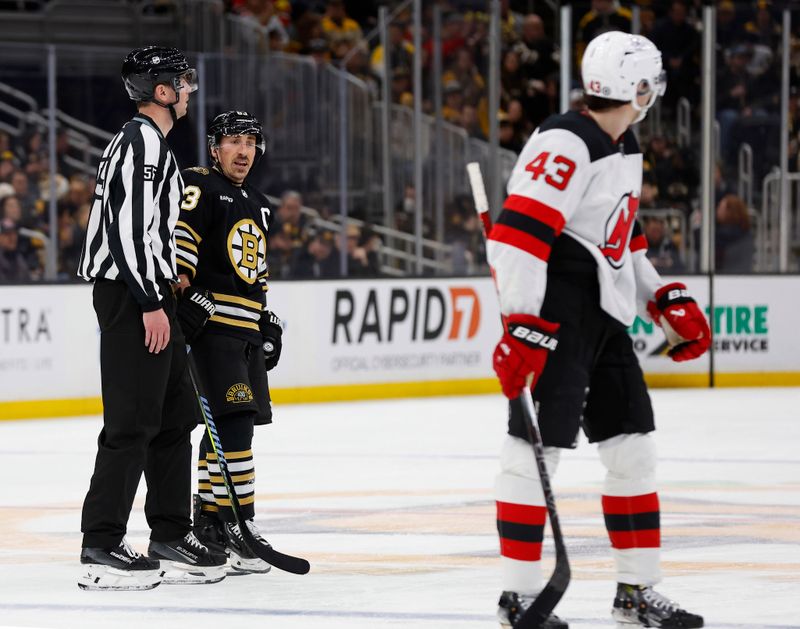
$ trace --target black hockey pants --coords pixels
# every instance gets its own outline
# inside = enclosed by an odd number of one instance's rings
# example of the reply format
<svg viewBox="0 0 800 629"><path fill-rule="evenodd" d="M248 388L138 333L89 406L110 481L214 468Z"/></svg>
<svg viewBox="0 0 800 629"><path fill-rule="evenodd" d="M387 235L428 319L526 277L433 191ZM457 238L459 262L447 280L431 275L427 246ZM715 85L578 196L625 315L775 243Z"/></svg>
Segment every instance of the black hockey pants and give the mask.
<svg viewBox="0 0 800 629"><path fill-rule="evenodd" d="M159 354L150 354L145 346L142 311L123 281L97 280L94 289L94 304L101 334L101 369L104 415L93 476L83 507L81 527L84 547L114 547L126 533L127 522L139 482L143 471L147 482L145 513L155 541L171 541L182 537L191 530L190 512L192 451L190 433L197 423L198 409L186 365L185 340L175 317L176 300L168 283L159 284L165 296L164 309L170 321L170 342Z"/></svg>

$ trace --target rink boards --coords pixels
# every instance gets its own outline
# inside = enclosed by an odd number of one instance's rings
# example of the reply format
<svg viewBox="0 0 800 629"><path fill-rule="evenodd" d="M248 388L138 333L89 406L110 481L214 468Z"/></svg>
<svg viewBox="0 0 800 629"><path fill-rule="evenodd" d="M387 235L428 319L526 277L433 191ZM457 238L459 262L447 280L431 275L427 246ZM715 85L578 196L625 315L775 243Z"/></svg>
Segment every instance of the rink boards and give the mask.
<svg viewBox="0 0 800 629"><path fill-rule="evenodd" d="M452 278L442 279L364 280L271 283L269 306L284 320L284 348L279 366L269 374L273 398L280 403L498 392L491 366L491 353L500 333L499 314L494 288L490 278ZM89 285L0 286L0 419L100 412L99 336ZM800 385L800 341L795 322L800 306L800 276L730 276L714 278L713 322L715 335L714 376L716 385ZM665 356L664 338L659 328L639 318L631 327L635 347L651 386L708 386L712 358L708 355L689 363L675 363ZM681 277L689 289L709 315L709 280L704 277Z"/></svg>

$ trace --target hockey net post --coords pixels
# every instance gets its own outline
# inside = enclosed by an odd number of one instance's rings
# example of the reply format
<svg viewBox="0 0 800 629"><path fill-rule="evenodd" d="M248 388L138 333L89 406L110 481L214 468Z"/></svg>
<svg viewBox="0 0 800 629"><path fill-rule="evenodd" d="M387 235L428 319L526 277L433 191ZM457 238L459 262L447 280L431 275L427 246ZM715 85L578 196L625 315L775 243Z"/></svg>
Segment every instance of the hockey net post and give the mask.
<svg viewBox="0 0 800 629"><path fill-rule="evenodd" d="M515 629L539 629L555 608L568 587L571 576L571 571L547 467L536 411L533 403L530 386L526 386L519 397L523 410L526 428L532 448L545 501L554 543L556 558L554 570L549 580L530 606L514 625ZM479 163L471 162L466 166L476 210L483 224L484 236L488 239L492 227L492 223L486 191Z"/></svg>
<svg viewBox="0 0 800 629"><path fill-rule="evenodd" d="M269 564L281 570L295 574L305 574L309 572L310 566L309 562L302 558L281 553L269 546L259 543L252 534L241 511L241 507L236 494L234 485L208 401L202 391L202 387L190 346L187 345L187 362L190 379L198 402L205 426L209 438L220 469L220 473L229 499L236 522L239 527L244 542L250 551Z"/></svg>

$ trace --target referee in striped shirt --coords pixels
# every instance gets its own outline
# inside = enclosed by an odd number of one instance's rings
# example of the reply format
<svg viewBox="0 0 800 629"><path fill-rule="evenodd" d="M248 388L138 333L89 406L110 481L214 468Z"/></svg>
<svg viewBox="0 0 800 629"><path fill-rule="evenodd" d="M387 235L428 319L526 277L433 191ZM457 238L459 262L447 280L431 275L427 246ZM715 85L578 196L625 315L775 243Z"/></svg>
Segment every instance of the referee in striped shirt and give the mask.
<svg viewBox="0 0 800 629"><path fill-rule="evenodd" d="M93 476L83 507L81 529L84 535L80 562L95 568L100 580L87 579L87 589L103 589L104 567L149 571L159 564L132 550L123 539L134 497L143 471L147 482L146 517L152 531L149 555L158 557L153 545L181 546L191 534L191 432L198 422L197 401L187 372L185 334L183 306L190 309L188 317L201 327L210 314L195 302L183 299L179 308L172 289L177 281L174 231L184 187L176 160L164 138L176 121L187 113L189 94L197 89L195 73L179 50L154 46L133 50L123 63L122 76L128 96L137 103L137 113L113 138L103 154L98 171L95 193L79 267L79 276L94 283L93 300L101 334L101 366L104 419ZM131 589L142 589L141 573L133 576ZM108 589L127 589L114 582Z"/></svg>

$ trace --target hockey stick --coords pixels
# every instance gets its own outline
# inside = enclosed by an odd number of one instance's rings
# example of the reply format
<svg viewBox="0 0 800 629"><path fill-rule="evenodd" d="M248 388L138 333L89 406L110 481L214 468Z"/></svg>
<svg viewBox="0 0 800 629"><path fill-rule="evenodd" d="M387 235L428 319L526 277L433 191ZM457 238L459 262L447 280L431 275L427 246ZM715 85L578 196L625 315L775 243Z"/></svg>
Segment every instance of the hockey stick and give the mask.
<svg viewBox="0 0 800 629"><path fill-rule="evenodd" d="M555 568L548 582L530 606L514 625L515 629L539 629L555 608L569 585L571 572L556 507L555 500L546 466L543 446L536 413L532 399L530 387L526 385L519 398L523 408L526 428L533 451L545 500L554 542L556 557ZM488 238L492 225L487 196L479 163L473 162L466 165L476 208L484 228L484 236Z"/></svg>
<svg viewBox="0 0 800 629"><path fill-rule="evenodd" d="M230 500L235 519L238 525L245 544L254 554L269 564L281 570L296 574L305 574L309 572L310 566L309 562L302 558L285 554L277 551L270 546L258 542L251 533L242 514L235 488L207 399L201 392L200 379L197 374L196 365L190 348L187 344L187 358L189 374L211 444L218 463L225 488Z"/></svg>

